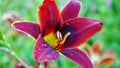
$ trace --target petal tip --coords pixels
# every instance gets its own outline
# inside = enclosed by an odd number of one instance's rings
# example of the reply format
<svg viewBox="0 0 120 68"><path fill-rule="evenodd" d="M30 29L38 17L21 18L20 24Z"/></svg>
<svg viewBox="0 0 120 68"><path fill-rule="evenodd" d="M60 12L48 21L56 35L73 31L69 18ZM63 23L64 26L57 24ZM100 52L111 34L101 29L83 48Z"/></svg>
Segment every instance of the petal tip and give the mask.
<svg viewBox="0 0 120 68"><path fill-rule="evenodd" d="M64 21L68 20L68 19L77 17L79 15L81 7L82 7L82 5L81 1L75 0L70 0L68 3L63 9L61 13L63 20Z"/></svg>
<svg viewBox="0 0 120 68"><path fill-rule="evenodd" d="M30 22L24 21L18 21L14 22L11 26L16 30L20 32L22 32L31 36L36 39L37 39L38 35L41 33L39 24L32 22L28 21Z"/></svg>
<svg viewBox="0 0 120 68"><path fill-rule="evenodd" d="M81 9L82 5L82 2L77 0L72 0L75 1L78 3L79 3Z"/></svg>
<svg viewBox="0 0 120 68"><path fill-rule="evenodd" d="M16 21L12 23L11 26L12 27L15 29L16 29L17 25L19 22L20 21Z"/></svg>
<svg viewBox="0 0 120 68"><path fill-rule="evenodd" d="M103 25L103 23L101 21L98 25L99 30L101 30Z"/></svg>

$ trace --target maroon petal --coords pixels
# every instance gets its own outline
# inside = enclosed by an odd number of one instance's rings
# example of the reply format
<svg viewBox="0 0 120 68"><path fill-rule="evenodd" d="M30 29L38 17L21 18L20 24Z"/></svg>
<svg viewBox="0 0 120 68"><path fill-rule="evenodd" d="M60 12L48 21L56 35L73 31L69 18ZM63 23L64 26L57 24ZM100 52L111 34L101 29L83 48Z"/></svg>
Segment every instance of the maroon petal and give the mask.
<svg viewBox="0 0 120 68"><path fill-rule="evenodd" d="M86 57L86 54L80 50L76 48L77 49L67 49L63 50L62 54L63 54L68 58L83 68L93 68L92 64L88 57L87 55Z"/></svg>
<svg viewBox="0 0 120 68"><path fill-rule="evenodd" d="M33 51L35 61L38 62L43 62L56 61L58 59L59 55L60 54L56 51L46 42L44 40L41 36L41 34L38 38L36 43L34 47L34 53Z"/></svg>
<svg viewBox="0 0 120 68"><path fill-rule="evenodd" d="M37 39L37 38L41 32L40 33L40 29L39 24L31 22L28 22L23 21L19 22L16 22L12 24L14 28L22 32L24 32L30 35L36 39Z"/></svg>
<svg viewBox="0 0 120 68"><path fill-rule="evenodd" d="M79 13L81 7L81 3L79 1L75 0L71 0L66 6L61 13L63 20L63 21L67 20L71 18L77 17Z"/></svg>
<svg viewBox="0 0 120 68"><path fill-rule="evenodd" d="M71 34L67 39L65 43L65 47L68 48L73 48L78 46L84 43L85 42L91 37L101 30L102 25L101 21L97 20L95 20L87 18L75 18L67 21L66 22L63 26L62 31L61 29L62 34L64 34L68 32L71 32Z"/></svg>
<svg viewBox="0 0 120 68"><path fill-rule="evenodd" d="M55 0L44 0L43 4L38 8L38 13L41 26L42 32L43 33L48 34L50 32L54 30L56 30L60 29L62 22L61 23L61 18L58 8L57 8Z"/></svg>

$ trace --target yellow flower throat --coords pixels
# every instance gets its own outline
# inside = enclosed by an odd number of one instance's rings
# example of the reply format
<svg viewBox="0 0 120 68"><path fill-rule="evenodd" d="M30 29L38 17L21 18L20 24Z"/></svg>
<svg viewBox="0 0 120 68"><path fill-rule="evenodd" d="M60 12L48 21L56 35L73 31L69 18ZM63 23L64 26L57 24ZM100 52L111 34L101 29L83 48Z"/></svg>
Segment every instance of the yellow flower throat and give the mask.
<svg viewBox="0 0 120 68"><path fill-rule="evenodd" d="M48 35L44 36L44 40L53 48L58 51L61 51L63 49L64 43L69 35L72 33L68 32L64 35L64 36L63 38L61 32L57 31L56 33L54 32L49 33Z"/></svg>

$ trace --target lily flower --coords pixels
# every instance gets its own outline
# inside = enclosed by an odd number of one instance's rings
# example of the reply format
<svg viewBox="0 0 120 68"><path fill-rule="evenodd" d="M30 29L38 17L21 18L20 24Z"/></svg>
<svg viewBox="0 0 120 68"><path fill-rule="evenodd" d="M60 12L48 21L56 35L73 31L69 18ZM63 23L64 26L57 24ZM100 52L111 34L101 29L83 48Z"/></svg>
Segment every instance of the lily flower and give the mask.
<svg viewBox="0 0 120 68"><path fill-rule="evenodd" d="M81 3L79 1L75 0L70 0L70 1L64 8L61 12L59 11L55 0L43 0L43 1L42 5L39 6L38 11L38 23L36 23L28 21L16 21L13 25L14 28L18 30L28 34L32 36L36 41L33 51L34 58L36 62L45 62L56 61L58 58L60 53L61 54L62 54L80 66L84 68L93 68L93 66L87 55L79 49L77 47L84 43L88 40L94 35L101 30L102 24L102 22L101 21L88 18L82 18L78 17L79 12L81 7Z"/></svg>
<svg viewBox="0 0 120 68"><path fill-rule="evenodd" d="M93 64L94 68L101 68L102 65L111 65L114 61L116 58L114 51L111 49L107 49L106 52L103 52L102 49L103 45L102 47L102 43L97 41L98 42L96 42L91 46L93 47L91 47L87 45L83 46L83 49L85 53L89 56Z"/></svg>

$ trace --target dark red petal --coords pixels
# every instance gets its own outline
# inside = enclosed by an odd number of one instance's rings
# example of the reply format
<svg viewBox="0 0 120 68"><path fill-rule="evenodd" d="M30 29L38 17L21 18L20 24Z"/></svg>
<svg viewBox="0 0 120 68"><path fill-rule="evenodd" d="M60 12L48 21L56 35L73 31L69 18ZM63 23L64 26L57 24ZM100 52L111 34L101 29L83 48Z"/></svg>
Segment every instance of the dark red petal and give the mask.
<svg viewBox="0 0 120 68"><path fill-rule="evenodd" d="M56 51L46 42L44 40L41 36L41 34L38 38L36 43L34 47L34 53L33 51L35 61L38 62L43 62L56 61L58 59L59 55L60 54Z"/></svg>
<svg viewBox="0 0 120 68"><path fill-rule="evenodd" d="M80 50L76 48L77 49L67 49L63 50L62 54L63 54L68 58L83 68L93 68L92 64L89 58L88 59L88 55L87 57L86 54Z"/></svg>
<svg viewBox="0 0 120 68"><path fill-rule="evenodd" d="M37 39L37 38L41 32L40 29L39 24L31 22L28 22L22 21L20 22L16 22L12 24L14 28L22 32L26 33L30 35L36 39Z"/></svg>
<svg viewBox="0 0 120 68"><path fill-rule="evenodd" d="M64 34L68 32L71 32L71 34L67 39L65 43L65 47L68 48L73 48L78 46L84 43L88 40L94 35L101 30L102 26L102 25L101 21L97 20L95 20L87 18L75 18L67 21L66 22L63 26L62 31L61 29L62 34Z"/></svg>
<svg viewBox="0 0 120 68"><path fill-rule="evenodd" d="M49 32L53 30L57 30L60 29L62 23L60 14L58 8L57 8L55 0L44 0L43 4L38 8L38 12L39 18L40 21L39 21L41 25L41 28L43 32L42 33L48 34Z"/></svg>
<svg viewBox="0 0 120 68"><path fill-rule="evenodd" d="M65 7L61 13L63 20L63 21L67 20L71 18L77 17L79 13L81 7L81 3L79 1L75 0L71 0Z"/></svg>

